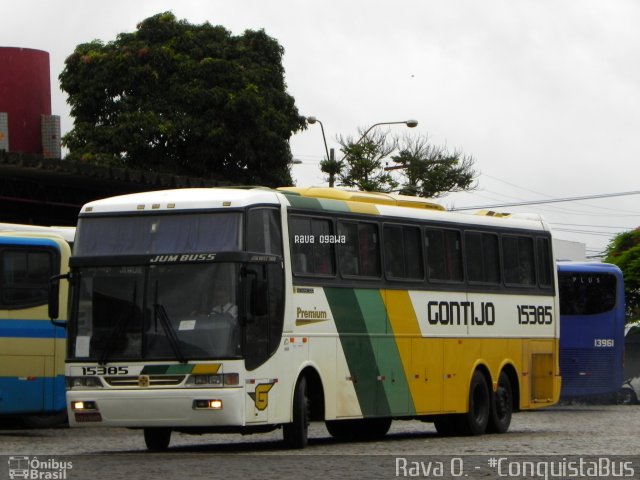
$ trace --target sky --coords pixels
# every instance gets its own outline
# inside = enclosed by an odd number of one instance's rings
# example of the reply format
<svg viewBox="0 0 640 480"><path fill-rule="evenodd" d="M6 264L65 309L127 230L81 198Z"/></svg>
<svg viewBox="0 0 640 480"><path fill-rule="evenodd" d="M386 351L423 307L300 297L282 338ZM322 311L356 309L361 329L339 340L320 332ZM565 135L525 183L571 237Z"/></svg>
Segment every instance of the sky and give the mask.
<svg viewBox="0 0 640 480"><path fill-rule="evenodd" d="M74 126L57 78L76 45L97 39L107 42L115 39L118 33L134 31L139 21L166 10L191 23L221 25L238 36L248 29L262 29L285 49L283 60L288 93L293 96L300 114L321 119L329 148L335 148L339 159L337 135L358 137L358 130L379 123L416 119L420 124L412 130L401 124L377 127L392 134L412 133L473 156L478 176L474 192L450 194L436 200L449 209L640 191L640 27L640 3L635 0L377 0L326 0L319 2L296 0L150 0L95 2L83 0L24 0L4 5L0 46L34 48L50 52L53 115L60 115L63 135ZM640 198L637 194L589 200L497 208L502 211L541 213L559 238L586 244L587 255L600 254L614 235L640 225ZM318 165L325 153L321 130L317 123L290 138L293 157L301 162L291 168L298 186L327 185Z"/></svg>

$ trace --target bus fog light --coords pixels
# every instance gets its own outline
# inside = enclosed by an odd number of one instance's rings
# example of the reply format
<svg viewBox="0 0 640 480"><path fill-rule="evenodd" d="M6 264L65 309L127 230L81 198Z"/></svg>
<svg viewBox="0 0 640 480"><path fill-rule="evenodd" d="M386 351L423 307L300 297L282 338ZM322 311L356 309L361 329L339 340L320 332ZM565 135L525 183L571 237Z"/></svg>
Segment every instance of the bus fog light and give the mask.
<svg viewBox="0 0 640 480"><path fill-rule="evenodd" d="M193 401L193 409L201 409L220 410L223 408L223 404L222 400L216 399L198 399Z"/></svg>
<svg viewBox="0 0 640 480"><path fill-rule="evenodd" d="M97 407L96 402L92 401L75 401L70 404L72 405L71 406L72 410L76 411L97 410Z"/></svg>

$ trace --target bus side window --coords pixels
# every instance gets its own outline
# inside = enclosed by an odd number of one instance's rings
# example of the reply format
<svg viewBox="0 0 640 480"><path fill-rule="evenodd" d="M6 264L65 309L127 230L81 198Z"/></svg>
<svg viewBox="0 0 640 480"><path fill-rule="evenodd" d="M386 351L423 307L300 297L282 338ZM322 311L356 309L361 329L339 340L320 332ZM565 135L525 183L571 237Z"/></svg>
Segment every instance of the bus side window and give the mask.
<svg viewBox="0 0 640 480"><path fill-rule="evenodd" d="M470 282L476 282L497 284L500 283L500 271L498 237L494 234L475 232L465 232L465 257L466 261L468 278Z"/></svg>
<svg viewBox="0 0 640 480"><path fill-rule="evenodd" d="M344 243L339 243L339 253L341 273L348 276L379 277L381 272L380 257L380 246L378 228L377 224L365 222L356 222L338 221L338 237L344 238Z"/></svg>
<svg viewBox="0 0 640 480"><path fill-rule="evenodd" d="M49 279L53 274L57 256L55 256L53 251L42 249L35 251L17 247L0 251L0 266L2 273L0 280L0 289L2 293L0 299L0 307L8 309L14 309L30 307L47 304L48 298L48 289Z"/></svg>
<svg viewBox="0 0 640 480"><path fill-rule="evenodd" d="M538 268L537 270L540 287L552 287L552 265L549 239L545 238L537 238L536 242L537 244L537 264Z"/></svg>
<svg viewBox="0 0 640 480"><path fill-rule="evenodd" d="M389 225L385 225L383 230L384 238L385 270L387 277L393 279L422 280L424 276L423 258L420 237L420 229L416 227Z"/></svg>
<svg viewBox="0 0 640 480"><path fill-rule="evenodd" d="M503 247L503 259L505 284L525 286L535 286L535 269L533 243L533 239L529 237L519 236L510 236L504 235L502 239Z"/></svg>
<svg viewBox="0 0 640 480"><path fill-rule="evenodd" d="M427 228L425 231L425 240L427 256L428 274L429 280L440 281L459 282L463 281L462 258L460 232L454 230Z"/></svg>
<svg viewBox="0 0 640 480"><path fill-rule="evenodd" d="M334 245L331 241L333 237L333 222L329 219L308 217L292 215L289 219L289 233L291 242L292 262L293 273L298 275L302 274L335 275L335 260Z"/></svg>
<svg viewBox="0 0 640 480"><path fill-rule="evenodd" d="M247 245L246 250L249 251L282 255L282 235L280 217L280 213L277 209L271 208L255 208L249 210L247 214L247 234L246 241Z"/></svg>

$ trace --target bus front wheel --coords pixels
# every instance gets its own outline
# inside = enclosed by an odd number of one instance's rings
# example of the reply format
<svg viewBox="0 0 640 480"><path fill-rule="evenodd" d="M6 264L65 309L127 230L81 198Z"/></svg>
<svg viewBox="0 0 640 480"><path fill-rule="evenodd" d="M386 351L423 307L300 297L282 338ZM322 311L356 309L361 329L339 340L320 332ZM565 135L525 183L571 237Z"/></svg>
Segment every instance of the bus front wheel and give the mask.
<svg viewBox="0 0 640 480"><path fill-rule="evenodd" d="M308 439L309 411L307 391L306 380L303 375L298 381L294 393L292 412L292 422L283 425L283 437L285 445L289 448L296 449L302 449L307 445Z"/></svg>
<svg viewBox="0 0 640 480"><path fill-rule="evenodd" d="M171 434L171 428L166 428L155 427L151 428L144 428L144 437L145 443L149 451L163 451L167 450L170 442Z"/></svg>

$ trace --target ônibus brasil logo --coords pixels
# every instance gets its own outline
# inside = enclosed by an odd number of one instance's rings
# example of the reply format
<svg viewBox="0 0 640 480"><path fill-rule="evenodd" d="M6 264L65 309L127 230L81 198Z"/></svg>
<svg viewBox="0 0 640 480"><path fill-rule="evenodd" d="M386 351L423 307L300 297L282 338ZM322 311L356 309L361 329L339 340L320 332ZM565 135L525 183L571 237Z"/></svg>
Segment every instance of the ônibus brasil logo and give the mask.
<svg viewBox="0 0 640 480"><path fill-rule="evenodd" d="M64 480L67 479L67 471L73 468L72 462L68 461L61 461L50 458L42 460L37 457L21 456L10 456L8 461L9 475L10 479Z"/></svg>

